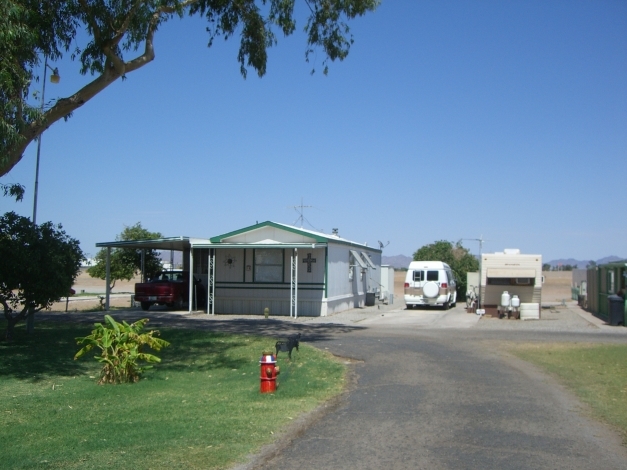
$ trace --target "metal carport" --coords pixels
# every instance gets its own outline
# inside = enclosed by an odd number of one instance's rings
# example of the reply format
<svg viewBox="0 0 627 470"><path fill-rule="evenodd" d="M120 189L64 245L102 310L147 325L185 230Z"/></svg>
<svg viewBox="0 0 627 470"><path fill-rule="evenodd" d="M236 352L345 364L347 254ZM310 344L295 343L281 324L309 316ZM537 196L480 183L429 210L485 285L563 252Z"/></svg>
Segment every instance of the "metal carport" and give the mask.
<svg viewBox="0 0 627 470"><path fill-rule="evenodd" d="M143 262L146 249L182 251L184 257L187 252L189 271L189 287L190 291L189 296L189 311L192 312L193 280L193 267L192 240L195 242L205 242L209 243L209 240L203 239L193 239L189 237L182 236L178 237L174 237L145 240L119 241L96 243L97 248L107 248L106 263L106 279L105 310L109 311L110 293L110 256L112 248L121 248L142 250L142 282L145 275Z"/></svg>

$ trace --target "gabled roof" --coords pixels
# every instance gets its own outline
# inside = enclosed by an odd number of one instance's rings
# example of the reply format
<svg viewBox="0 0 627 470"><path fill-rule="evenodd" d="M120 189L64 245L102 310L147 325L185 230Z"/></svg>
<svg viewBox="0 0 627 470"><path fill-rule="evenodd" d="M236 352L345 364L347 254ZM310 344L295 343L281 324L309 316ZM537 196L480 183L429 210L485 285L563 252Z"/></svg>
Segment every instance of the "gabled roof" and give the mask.
<svg viewBox="0 0 627 470"><path fill-rule="evenodd" d="M207 239L184 237L176 237L145 240L102 242L95 245L99 247L168 250L186 251L184 250L195 247L200 248L206 247L215 248L245 247L258 248L311 248L326 247L330 243L335 243L381 253L381 250L332 235L279 223L267 221Z"/></svg>
<svg viewBox="0 0 627 470"><path fill-rule="evenodd" d="M270 221L267 221L250 226L210 238L211 245L248 246L273 246L298 247L299 245L320 246L325 246L329 243L339 243L379 252L380 250L347 240L337 236L275 222ZM277 237L276 231L272 239L268 229L276 229L284 233L284 236ZM280 238L283 240L276 240Z"/></svg>

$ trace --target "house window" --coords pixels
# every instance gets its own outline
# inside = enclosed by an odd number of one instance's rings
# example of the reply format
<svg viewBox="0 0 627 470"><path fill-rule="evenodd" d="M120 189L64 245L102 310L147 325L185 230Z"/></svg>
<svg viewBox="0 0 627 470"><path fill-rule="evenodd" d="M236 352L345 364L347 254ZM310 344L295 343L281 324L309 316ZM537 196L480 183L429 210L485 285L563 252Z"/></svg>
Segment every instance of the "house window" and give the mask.
<svg viewBox="0 0 627 470"><path fill-rule="evenodd" d="M256 249L254 259L255 264L254 271L254 282L283 283L283 261L283 250L279 249Z"/></svg>

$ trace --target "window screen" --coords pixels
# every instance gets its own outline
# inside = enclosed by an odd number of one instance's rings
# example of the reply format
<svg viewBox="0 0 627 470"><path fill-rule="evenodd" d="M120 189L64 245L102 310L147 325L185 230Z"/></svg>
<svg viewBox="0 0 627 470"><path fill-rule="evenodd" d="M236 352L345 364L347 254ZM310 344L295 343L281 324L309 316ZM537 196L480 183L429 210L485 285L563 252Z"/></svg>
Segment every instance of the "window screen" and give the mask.
<svg viewBox="0 0 627 470"><path fill-rule="evenodd" d="M279 283L283 282L283 250L275 249L260 249L255 251L255 274L254 278L255 282L266 282Z"/></svg>
<svg viewBox="0 0 627 470"><path fill-rule="evenodd" d="M413 274L413 281L416 282L420 282L424 280L424 271L414 271Z"/></svg>

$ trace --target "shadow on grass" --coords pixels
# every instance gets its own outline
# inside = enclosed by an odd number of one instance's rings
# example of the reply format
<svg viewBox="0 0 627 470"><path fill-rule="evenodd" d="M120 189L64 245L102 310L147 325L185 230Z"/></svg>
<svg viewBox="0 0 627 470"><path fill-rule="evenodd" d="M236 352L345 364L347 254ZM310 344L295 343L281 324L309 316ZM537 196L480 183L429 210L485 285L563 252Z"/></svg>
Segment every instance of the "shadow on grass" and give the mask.
<svg viewBox="0 0 627 470"><path fill-rule="evenodd" d="M301 333L301 343L314 343L329 340L339 334L344 334L364 329L357 326L334 324L311 324L295 322L288 319L266 319L262 317L253 319L229 318L222 319L218 316L213 318L188 317L164 312L147 312L127 310L109 313L118 321L124 320L130 323L142 318L150 318L146 329L164 329L162 337L171 343L170 347L156 354L163 359L158 368L165 370L207 370L223 368L237 369L247 362L228 353L230 349L242 346L241 340L233 339L231 335L250 335L268 337L268 348L272 348L276 340L297 333ZM11 377L36 381L44 380L49 376L75 376L93 371L96 363L87 358L77 361L73 361L73 356L80 348L74 338L89 334L95 322L103 322L104 312L63 314L53 313L41 313L36 318L35 335L26 335L24 323L16 325L14 342L0 341L0 377ZM195 362L200 353L212 359L199 363ZM6 330L6 321L0 321L0 333Z"/></svg>
<svg viewBox="0 0 627 470"><path fill-rule="evenodd" d="M238 334L264 336L279 339L301 332L301 342L313 343L330 340L336 335L354 332L365 329L363 326L356 326L341 324L296 322L287 317L278 317L266 319L261 316L252 319L218 315L214 317L209 315L201 317L197 316L191 317L167 312L153 311L122 310L117 312L110 312L111 316L118 321L133 322L142 318L150 318L147 329L162 328L177 328L218 332L232 334ZM92 324L103 321L104 312L93 313L53 314L46 313L39 315L42 320L59 322L84 322Z"/></svg>
<svg viewBox="0 0 627 470"><path fill-rule="evenodd" d="M78 328L74 325L47 324L43 323L37 324L34 335L26 335L25 326L22 322L15 327L15 339L10 342L4 340L0 341L0 377L12 377L37 382L45 379L49 376L74 376L86 373L89 368L87 364L72 359L78 348L74 337L89 333L86 328ZM0 330L3 338L6 328L6 321L0 321Z"/></svg>
<svg viewBox="0 0 627 470"><path fill-rule="evenodd" d="M237 369L245 365L248 361L236 358L231 354L232 350L241 346L242 342L230 335L208 331L202 331L186 329L160 329L161 337L172 344L170 346L156 353L163 361L157 366L160 371L207 371L219 369ZM202 358L202 362L197 359Z"/></svg>

